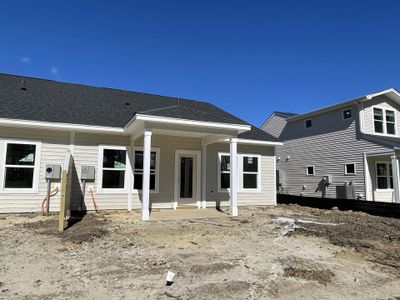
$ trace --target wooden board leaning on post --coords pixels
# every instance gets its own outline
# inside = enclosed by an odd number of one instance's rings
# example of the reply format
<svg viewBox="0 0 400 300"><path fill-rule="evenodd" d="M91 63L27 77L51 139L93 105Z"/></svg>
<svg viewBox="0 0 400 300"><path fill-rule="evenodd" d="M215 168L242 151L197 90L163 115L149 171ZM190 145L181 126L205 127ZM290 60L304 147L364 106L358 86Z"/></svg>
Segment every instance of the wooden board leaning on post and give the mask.
<svg viewBox="0 0 400 300"><path fill-rule="evenodd" d="M70 208L71 186L71 180L72 176L71 171L73 162L73 158L70 152L68 152L65 159L63 168L61 176L61 197L60 202L59 225L59 229L58 227L59 232L63 232L68 226L68 220L70 216Z"/></svg>

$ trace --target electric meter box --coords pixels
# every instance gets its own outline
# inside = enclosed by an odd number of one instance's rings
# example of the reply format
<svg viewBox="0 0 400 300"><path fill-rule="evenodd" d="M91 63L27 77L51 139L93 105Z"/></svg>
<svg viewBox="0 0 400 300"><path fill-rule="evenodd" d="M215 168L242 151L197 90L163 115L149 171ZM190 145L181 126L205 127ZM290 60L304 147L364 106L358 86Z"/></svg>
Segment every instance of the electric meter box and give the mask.
<svg viewBox="0 0 400 300"><path fill-rule="evenodd" d="M331 184L332 182L332 175L327 175L323 176L323 182L324 180L326 184Z"/></svg>
<svg viewBox="0 0 400 300"><path fill-rule="evenodd" d="M61 178L61 165L48 164L46 165L45 174L45 178L48 179L52 179L57 180Z"/></svg>
<svg viewBox="0 0 400 300"><path fill-rule="evenodd" d="M81 169L81 180L92 181L96 180L95 179L95 167L93 166L82 166Z"/></svg>

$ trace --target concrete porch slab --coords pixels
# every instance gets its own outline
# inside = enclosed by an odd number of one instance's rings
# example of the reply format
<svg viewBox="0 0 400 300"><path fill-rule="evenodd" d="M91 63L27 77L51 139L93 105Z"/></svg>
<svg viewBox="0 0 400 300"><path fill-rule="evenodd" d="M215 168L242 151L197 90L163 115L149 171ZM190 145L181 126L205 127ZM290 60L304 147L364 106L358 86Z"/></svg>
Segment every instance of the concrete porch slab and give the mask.
<svg viewBox="0 0 400 300"><path fill-rule="evenodd" d="M194 219L217 218L229 218L229 213L220 211L214 208L210 208L202 209L195 208L191 209L179 209L175 210L171 209L159 209L151 211L150 216L150 221L155 221L176 220Z"/></svg>

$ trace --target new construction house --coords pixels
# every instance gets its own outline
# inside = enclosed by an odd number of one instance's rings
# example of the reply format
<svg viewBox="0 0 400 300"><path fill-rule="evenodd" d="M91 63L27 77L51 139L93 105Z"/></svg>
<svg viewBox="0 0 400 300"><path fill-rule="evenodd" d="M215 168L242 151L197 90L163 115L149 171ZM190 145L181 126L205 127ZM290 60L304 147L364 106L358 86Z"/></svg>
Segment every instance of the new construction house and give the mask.
<svg viewBox="0 0 400 300"><path fill-rule="evenodd" d="M209 103L128 91L59 82L4 74L0 74L0 212L27 212L40 211L41 199L60 185L59 174L66 155L72 155L73 161L71 200L71 210L94 209L92 202L87 199L90 190L99 207L105 209L142 209L142 220L148 220L151 208L176 208L182 206L193 206L199 208L210 206L229 206L232 217L238 215L238 205L276 205L275 162L275 147L282 144L275 137ZM59 210L60 192L51 198L50 211Z"/></svg>
<svg viewBox="0 0 400 300"><path fill-rule="evenodd" d="M343 102L307 113L301 114L274 112L265 122L262 127L264 131L283 141L285 145L277 147L277 184L280 193L317 197L344 198L364 199L374 201L399 202L399 163L398 159L400 148L400 93L392 88Z"/></svg>

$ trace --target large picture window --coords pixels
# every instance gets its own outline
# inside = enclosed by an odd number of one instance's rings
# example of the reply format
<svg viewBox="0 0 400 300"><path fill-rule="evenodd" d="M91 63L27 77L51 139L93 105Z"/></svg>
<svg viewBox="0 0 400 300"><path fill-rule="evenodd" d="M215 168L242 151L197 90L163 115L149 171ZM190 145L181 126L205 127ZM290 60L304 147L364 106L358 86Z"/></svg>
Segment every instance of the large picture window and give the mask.
<svg viewBox="0 0 400 300"><path fill-rule="evenodd" d="M141 150L135 150L134 155L134 189L138 190L142 190L143 178L143 151ZM158 183L157 185L158 179L158 151L153 151L152 149L150 157L150 190L155 191L158 189Z"/></svg>
<svg viewBox="0 0 400 300"><path fill-rule="evenodd" d="M238 191L241 192L256 191L260 191L260 157L259 155L238 154ZM227 191L230 187L230 155L225 153L219 153L218 160L219 164L218 173L218 189L220 192Z"/></svg>
<svg viewBox="0 0 400 300"><path fill-rule="evenodd" d="M101 189L124 189L125 187L126 158L126 150L121 148L106 148L106 147L102 149L102 174Z"/></svg>
<svg viewBox="0 0 400 300"><path fill-rule="evenodd" d="M379 108L374 107L376 108L373 109L374 115L374 129L375 133L379 133L391 135L395 135L396 133L396 128L395 123L396 125L395 111L391 110L386 110Z"/></svg>
<svg viewBox="0 0 400 300"><path fill-rule="evenodd" d="M19 143L7 142L6 145L5 171L4 174L4 189L32 189L34 184L34 177L36 161L36 154L37 144L25 144Z"/></svg>

